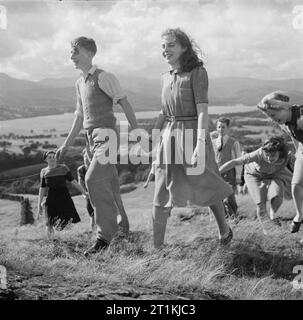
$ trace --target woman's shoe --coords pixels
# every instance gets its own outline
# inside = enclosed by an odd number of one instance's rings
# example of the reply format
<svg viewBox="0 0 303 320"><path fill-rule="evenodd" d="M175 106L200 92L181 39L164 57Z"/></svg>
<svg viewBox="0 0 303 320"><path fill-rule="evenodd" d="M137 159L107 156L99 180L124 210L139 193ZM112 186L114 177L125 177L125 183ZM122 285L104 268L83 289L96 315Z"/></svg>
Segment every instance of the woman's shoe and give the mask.
<svg viewBox="0 0 303 320"><path fill-rule="evenodd" d="M300 227L303 222L303 219L299 222L292 221L291 226L291 233L297 233L299 231Z"/></svg>
<svg viewBox="0 0 303 320"><path fill-rule="evenodd" d="M231 241L233 237L233 233L231 228L229 228L229 231L227 235L223 237L220 238L220 245L223 246L228 246L226 245L230 244Z"/></svg>

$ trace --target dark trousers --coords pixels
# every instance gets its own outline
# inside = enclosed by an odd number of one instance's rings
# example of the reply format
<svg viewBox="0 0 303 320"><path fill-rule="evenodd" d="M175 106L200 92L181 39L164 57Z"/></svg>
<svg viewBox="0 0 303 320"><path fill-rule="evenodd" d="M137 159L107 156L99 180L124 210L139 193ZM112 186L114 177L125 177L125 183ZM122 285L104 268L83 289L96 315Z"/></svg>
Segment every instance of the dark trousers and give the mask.
<svg viewBox="0 0 303 320"><path fill-rule="evenodd" d="M223 202L225 209L226 217L237 217L238 213L237 214L238 207L235 196L235 188L237 187L233 187L234 191L231 195L223 200Z"/></svg>

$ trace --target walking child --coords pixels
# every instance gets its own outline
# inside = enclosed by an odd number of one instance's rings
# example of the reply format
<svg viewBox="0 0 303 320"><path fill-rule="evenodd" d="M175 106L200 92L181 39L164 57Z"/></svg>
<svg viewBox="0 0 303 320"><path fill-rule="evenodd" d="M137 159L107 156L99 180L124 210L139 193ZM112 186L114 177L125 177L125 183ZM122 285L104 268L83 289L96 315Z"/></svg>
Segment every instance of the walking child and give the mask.
<svg viewBox="0 0 303 320"><path fill-rule="evenodd" d="M245 165L245 170L244 177L249 193L257 207L257 216L260 221L260 216L266 213L266 201L269 200L270 209L269 213L270 219L275 224L280 225L280 221L276 218L276 214L283 202L283 198L287 199L291 198L291 185L292 173L287 166L291 163L291 154L283 138L278 136L273 136L263 143L263 145L258 149L252 152L246 154L236 159L231 160L222 165L219 169L221 173L226 172L237 165Z"/></svg>
<svg viewBox="0 0 303 320"><path fill-rule="evenodd" d="M295 233L298 232L303 221L303 105L293 105L289 102L290 100L289 96L285 93L280 91L275 91L265 96L258 105L258 108L265 114L289 133L297 149L292 180L291 184L292 188L292 195L296 211L296 215L293 220L291 226L291 233Z"/></svg>
<svg viewBox="0 0 303 320"><path fill-rule="evenodd" d="M241 148L240 144L237 140L230 136L230 119L225 117L220 117L216 122L216 129L218 134L218 138L214 142L214 146L216 161L219 167L228 161L235 159L241 156ZM227 217L233 218L236 223L238 219L238 206L236 200L235 194L237 190L237 185L241 184L241 166L237 166L222 174L223 179L232 186L234 192L223 200Z"/></svg>
<svg viewBox="0 0 303 320"><path fill-rule="evenodd" d="M80 218L67 188L66 181L68 181L77 189L82 193L85 198L87 197L86 190L79 184L74 179L68 167L63 164L58 164L55 155L56 151L49 151L45 153L44 158L48 165L47 167L42 169L40 175L41 180L38 201L38 215L42 214L43 210L42 204L43 202L43 198L46 197L45 205L44 203L47 222L47 232L49 237L53 236L55 226L59 230L63 230L69 222L74 223L80 222Z"/></svg>

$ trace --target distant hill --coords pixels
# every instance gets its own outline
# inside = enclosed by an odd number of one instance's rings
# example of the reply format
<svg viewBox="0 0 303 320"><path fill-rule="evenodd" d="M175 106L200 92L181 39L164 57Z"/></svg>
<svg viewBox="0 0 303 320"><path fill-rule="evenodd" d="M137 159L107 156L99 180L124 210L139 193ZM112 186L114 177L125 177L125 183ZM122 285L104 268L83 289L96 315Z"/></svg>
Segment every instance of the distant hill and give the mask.
<svg viewBox="0 0 303 320"><path fill-rule="evenodd" d="M210 104L217 105L230 105L235 104L256 105L263 96L271 91L280 90L286 91L290 94L292 103L299 104L303 104L303 79L268 80L264 80L251 78L229 77L224 78L218 78L210 79L209 96Z"/></svg>
<svg viewBox="0 0 303 320"><path fill-rule="evenodd" d="M74 86L76 79L72 77L60 78L50 78L39 81L30 81L13 78L4 73L0 73L0 120L21 117L30 117L34 116L55 114L69 112L73 112L75 107L75 90ZM293 103L302 103L303 99L303 79L271 80L264 80L249 78L226 77L228 78L216 78L210 79L209 96L210 105L231 105L235 104L254 105L259 101L262 96L271 91L276 90L286 90L291 96ZM118 75L122 86L125 90L129 100L137 111L142 111L159 110L160 106L160 80L128 75Z"/></svg>

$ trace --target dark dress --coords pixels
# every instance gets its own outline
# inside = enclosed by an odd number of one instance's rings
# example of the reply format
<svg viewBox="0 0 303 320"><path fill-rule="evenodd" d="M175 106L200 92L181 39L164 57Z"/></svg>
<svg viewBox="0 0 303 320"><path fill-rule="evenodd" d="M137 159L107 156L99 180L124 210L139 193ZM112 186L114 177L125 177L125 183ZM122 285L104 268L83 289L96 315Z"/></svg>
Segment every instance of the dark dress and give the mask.
<svg viewBox="0 0 303 320"><path fill-rule="evenodd" d="M80 218L75 207L66 185L66 180L73 181L74 179L70 171L67 166L61 164L51 169L47 167L47 168L42 169L40 177L41 177L41 182L40 187L44 188L47 187L48 191L45 205L46 211L46 215L49 225L56 226L60 230L64 229L69 222L74 223L80 222Z"/></svg>

